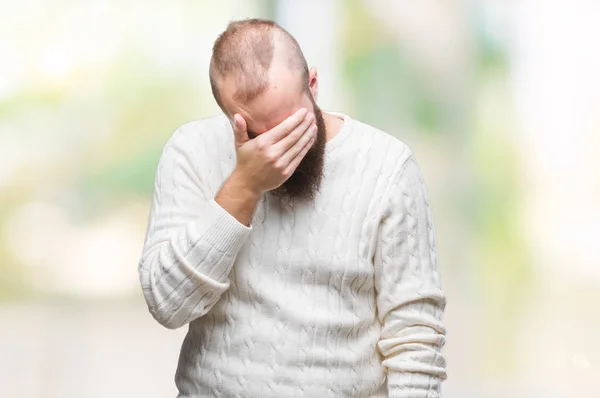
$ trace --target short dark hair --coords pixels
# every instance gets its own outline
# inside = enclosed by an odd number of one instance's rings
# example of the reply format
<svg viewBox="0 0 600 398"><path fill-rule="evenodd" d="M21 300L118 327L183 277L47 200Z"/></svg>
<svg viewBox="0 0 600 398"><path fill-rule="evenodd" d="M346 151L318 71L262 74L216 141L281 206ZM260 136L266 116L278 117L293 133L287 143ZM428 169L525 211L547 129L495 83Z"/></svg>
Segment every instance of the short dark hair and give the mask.
<svg viewBox="0 0 600 398"><path fill-rule="evenodd" d="M275 35L280 43L290 50L288 60L290 67L297 68L301 73L303 87L308 90L308 67L300 46L294 37L275 22L267 19L252 18L230 22L225 31L218 36L213 46L209 70L210 83L213 95L220 108L224 111L219 89L219 81L233 73L237 84L237 89L234 95L234 100L244 103L251 101L265 91L268 86L268 71L274 55Z"/></svg>

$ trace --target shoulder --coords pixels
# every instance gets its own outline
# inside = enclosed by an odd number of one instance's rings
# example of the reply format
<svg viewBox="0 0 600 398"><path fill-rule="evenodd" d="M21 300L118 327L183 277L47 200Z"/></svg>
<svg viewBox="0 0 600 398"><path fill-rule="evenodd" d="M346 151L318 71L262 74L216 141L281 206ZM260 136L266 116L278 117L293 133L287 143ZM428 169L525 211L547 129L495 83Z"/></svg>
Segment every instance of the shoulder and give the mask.
<svg viewBox="0 0 600 398"><path fill-rule="evenodd" d="M223 180L223 175L227 175L235 164L235 149L233 143L233 132L228 120L225 115L222 114L181 124L170 136L164 146L159 158L155 175L155 191L168 190L185 191L173 187L188 187L192 189L215 189Z"/></svg>
<svg viewBox="0 0 600 398"><path fill-rule="evenodd" d="M233 135L232 128L227 118L223 113L206 118L187 122L179 126L170 136L164 146L163 151L163 157L167 154L172 152L188 154L195 158L199 155L203 158L213 155L222 155L231 147L232 149Z"/></svg>
<svg viewBox="0 0 600 398"><path fill-rule="evenodd" d="M379 171L381 200L384 207L389 208L394 203L399 192L409 192L427 197L421 172L414 151L408 143L401 138L374 126L357 120L352 120L353 126L353 133L360 141L356 144L363 148L367 148L370 153L369 160L371 167L376 167Z"/></svg>
<svg viewBox="0 0 600 398"><path fill-rule="evenodd" d="M227 118L223 113L218 115L181 124L169 137L162 150L158 164L159 170L166 169L189 169L210 168L232 159L235 153L232 128Z"/></svg>
<svg viewBox="0 0 600 398"><path fill-rule="evenodd" d="M351 119L353 126L354 133L363 141L359 144L363 147L367 147L372 154L371 159L380 161L383 169L397 172L402 166L408 160L414 156L411 147L401 138L397 136L372 125L355 119Z"/></svg>
<svg viewBox="0 0 600 398"><path fill-rule="evenodd" d="M184 123L177 128L171 135L165 144L165 148L171 147L184 148L192 148L202 143L209 144L216 144L227 141L227 138L231 138L232 130L227 117L223 114L219 114L213 116Z"/></svg>

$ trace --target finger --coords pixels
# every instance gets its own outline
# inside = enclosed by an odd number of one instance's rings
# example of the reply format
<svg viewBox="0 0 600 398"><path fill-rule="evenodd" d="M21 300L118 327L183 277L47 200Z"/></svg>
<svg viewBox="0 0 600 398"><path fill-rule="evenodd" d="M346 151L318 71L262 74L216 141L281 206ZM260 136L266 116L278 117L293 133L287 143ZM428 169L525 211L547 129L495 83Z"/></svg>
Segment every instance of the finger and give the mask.
<svg viewBox="0 0 600 398"><path fill-rule="evenodd" d="M294 142L290 148L281 156L279 161L286 165L292 162L296 157L303 149L309 141L315 137L317 133L317 128L315 124L312 124L305 129L301 134L300 138ZM297 133L295 131L286 138L286 139Z"/></svg>
<svg viewBox="0 0 600 398"><path fill-rule="evenodd" d="M291 175L296 169L308 151L310 149L316 138L316 136L313 136L305 145L298 154L292 161L289 165L288 168L285 169L284 173L290 173L287 175Z"/></svg>
<svg viewBox="0 0 600 398"><path fill-rule="evenodd" d="M265 133L260 135L261 140L265 140L269 144L273 144L279 141L288 134L302 122L307 115L307 111L306 108L301 108L278 125L273 128Z"/></svg>
<svg viewBox="0 0 600 398"><path fill-rule="evenodd" d="M291 132L278 142L273 145L275 152L282 156L300 140L304 136L308 133L310 136L310 128L314 121L314 115L311 113L309 113L302 122L302 123L295 128ZM294 159L293 157L288 160Z"/></svg>
<svg viewBox="0 0 600 398"><path fill-rule="evenodd" d="M249 140L247 130L247 126L244 118L240 114L235 114L234 117L233 131L234 131L235 142L237 146L241 145Z"/></svg>

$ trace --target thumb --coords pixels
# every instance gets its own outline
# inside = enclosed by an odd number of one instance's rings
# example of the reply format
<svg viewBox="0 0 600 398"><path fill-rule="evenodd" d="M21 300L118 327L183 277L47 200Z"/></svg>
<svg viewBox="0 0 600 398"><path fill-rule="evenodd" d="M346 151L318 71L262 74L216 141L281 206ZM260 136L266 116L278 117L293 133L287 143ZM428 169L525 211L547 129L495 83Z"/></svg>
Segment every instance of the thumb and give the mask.
<svg viewBox="0 0 600 398"><path fill-rule="evenodd" d="M238 114L234 114L234 120L233 129L235 138L236 146L240 146L249 140L247 130L247 126L244 118Z"/></svg>

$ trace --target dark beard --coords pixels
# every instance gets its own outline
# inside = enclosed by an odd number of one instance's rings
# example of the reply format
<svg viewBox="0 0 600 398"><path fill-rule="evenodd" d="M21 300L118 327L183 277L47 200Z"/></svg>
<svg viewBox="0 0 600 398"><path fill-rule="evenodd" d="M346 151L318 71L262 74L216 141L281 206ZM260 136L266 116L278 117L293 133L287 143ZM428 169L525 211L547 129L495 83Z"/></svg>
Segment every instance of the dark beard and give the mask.
<svg viewBox="0 0 600 398"><path fill-rule="evenodd" d="M323 178L324 162L326 143L326 128L322 112L315 102L309 92L309 96L314 108L315 121L317 128L317 136L312 146L301 161L292 175L279 187L271 191L276 196L280 198L285 198L294 203L299 201L304 202L314 200L319 190Z"/></svg>

